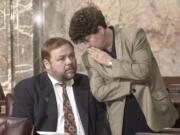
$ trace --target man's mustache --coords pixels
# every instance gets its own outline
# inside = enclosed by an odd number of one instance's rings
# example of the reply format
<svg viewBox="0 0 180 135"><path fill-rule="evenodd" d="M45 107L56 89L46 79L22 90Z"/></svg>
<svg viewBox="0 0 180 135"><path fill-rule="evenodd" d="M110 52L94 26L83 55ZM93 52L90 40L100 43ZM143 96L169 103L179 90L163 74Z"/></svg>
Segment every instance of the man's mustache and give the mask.
<svg viewBox="0 0 180 135"><path fill-rule="evenodd" d="M65 67L65 71L71 70L75 70L75 66L71 65L69 65Z"/></svg>

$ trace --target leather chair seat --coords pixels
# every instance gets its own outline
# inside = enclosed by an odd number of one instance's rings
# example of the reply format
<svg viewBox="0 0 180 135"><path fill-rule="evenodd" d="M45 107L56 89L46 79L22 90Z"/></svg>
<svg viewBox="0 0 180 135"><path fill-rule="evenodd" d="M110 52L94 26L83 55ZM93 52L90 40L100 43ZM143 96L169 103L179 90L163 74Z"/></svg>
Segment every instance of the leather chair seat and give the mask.
<svg viewBox="0 0 180 135"><path fill-rule="evenodd" d="M11 116L12 114L13 107L14 101L15 99L14 94L10 93L8 93L5 98L5 104L6 108L4 109L6 109L5 114L7 116Z"/></svg>
<svg viewBox="0 0 180 135"><path fill-rule="evenodd" d="M13 117L1 116L0 119L0 135L31 135L32 130L33 128L33 124L31 119L25 118L17 118Z"/></svg>

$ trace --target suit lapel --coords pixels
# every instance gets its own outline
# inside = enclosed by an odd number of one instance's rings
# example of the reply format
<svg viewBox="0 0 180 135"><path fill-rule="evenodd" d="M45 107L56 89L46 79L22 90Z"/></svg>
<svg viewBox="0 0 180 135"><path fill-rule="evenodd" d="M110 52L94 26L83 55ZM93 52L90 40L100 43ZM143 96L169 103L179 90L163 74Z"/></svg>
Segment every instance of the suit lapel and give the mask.
<svg viewBox="0 0 180 135"><path fill-rule="evenodd" d="M123 51L121 37L122 39L121 30L117 25L114 29L114 33L115 37L114 35L115 39L114 37L115 41L115 46L116 50L117 58L121 60L123 57Z"/></svg>
<svg viewBox="0 0 180 135"><path fill-rule="evenodd" d="M80 85L80 81L77 77L73 80L76 80L73 82L75 82L73 86L74 94L76 103L78 110L81 120L85 133L86 134L88 134L88 92L86 89L85 91L82 85Z"/></svg>
<svg viewBox="0 0 180 135"><path fill-rule="evenodd" d="M53 87L51 82L47 75L46 71L45 73L42 73L42 76L41 74L39 82L40 86L40 91L39 89L40 93L41 101L39 102L41 102L39 106L39 110L40 110L44 111L41 114L41 115L44 114L39 120L39 121L46 117L54 116L56 117L56 121L53 121L53 122L51 126L55 129L56 129L57 123L58 113L57 115L58 110L57 112L57 107L55 95Z"/></svg>
<svg viewBox="0 0 180 135"><path fill-rule="evenodd" d="M50 80L47 75L47 73L44 73L40 76L39 81L40 86L38 91L40 92L40 96L42 100L41 104L39 105L39 109L47 113L40 113L46 115L40 115L38 123L40 123L43 118L48 117L48 115L52 114L54 115L55 113L56 121L54 121L52 125L56 125L54 128L56 129L57 125L57 120L58 116L57 111L57 107L55 95L52 84ZM86 135L87 133L88 135L88 110L89 112L88 105L88 90L86 90L86 87L82 86L81 82L81 78L78 76L77 75L74 79L74 82L73 89L76 103L80 118Z"/></svg>

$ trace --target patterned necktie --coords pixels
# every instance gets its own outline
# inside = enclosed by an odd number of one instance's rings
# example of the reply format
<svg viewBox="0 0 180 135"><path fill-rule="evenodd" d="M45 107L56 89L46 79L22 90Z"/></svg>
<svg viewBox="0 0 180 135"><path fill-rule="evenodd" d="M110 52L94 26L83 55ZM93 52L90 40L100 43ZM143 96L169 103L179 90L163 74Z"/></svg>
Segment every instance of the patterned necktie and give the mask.
<svg viewBox="0 0 180 135"><path fill-rule="evenodd" d="M72 109L70 102L70 101L67 94L66 87L65 85L62 85L63 89L63 103L64 117L65 121L64 119L64 129L66 133L69 133L69 135L77 135L77 129L75 121L75 119Z"/></svg>

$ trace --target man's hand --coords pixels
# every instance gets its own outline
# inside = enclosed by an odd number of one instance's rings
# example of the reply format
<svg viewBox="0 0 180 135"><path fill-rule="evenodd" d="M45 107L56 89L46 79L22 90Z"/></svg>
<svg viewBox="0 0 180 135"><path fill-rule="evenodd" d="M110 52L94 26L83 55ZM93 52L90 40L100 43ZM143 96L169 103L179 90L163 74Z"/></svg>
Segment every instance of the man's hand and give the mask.
<svg viewBox="0 0 180 135"><path fill-rule="evenodd" d="M113 58L107 53L106 52L101 50L97 48L91 47L92 48L88 48L88 52L93 59L94 59L99 63L107 66L111 66L111 62Z"/></svg>

